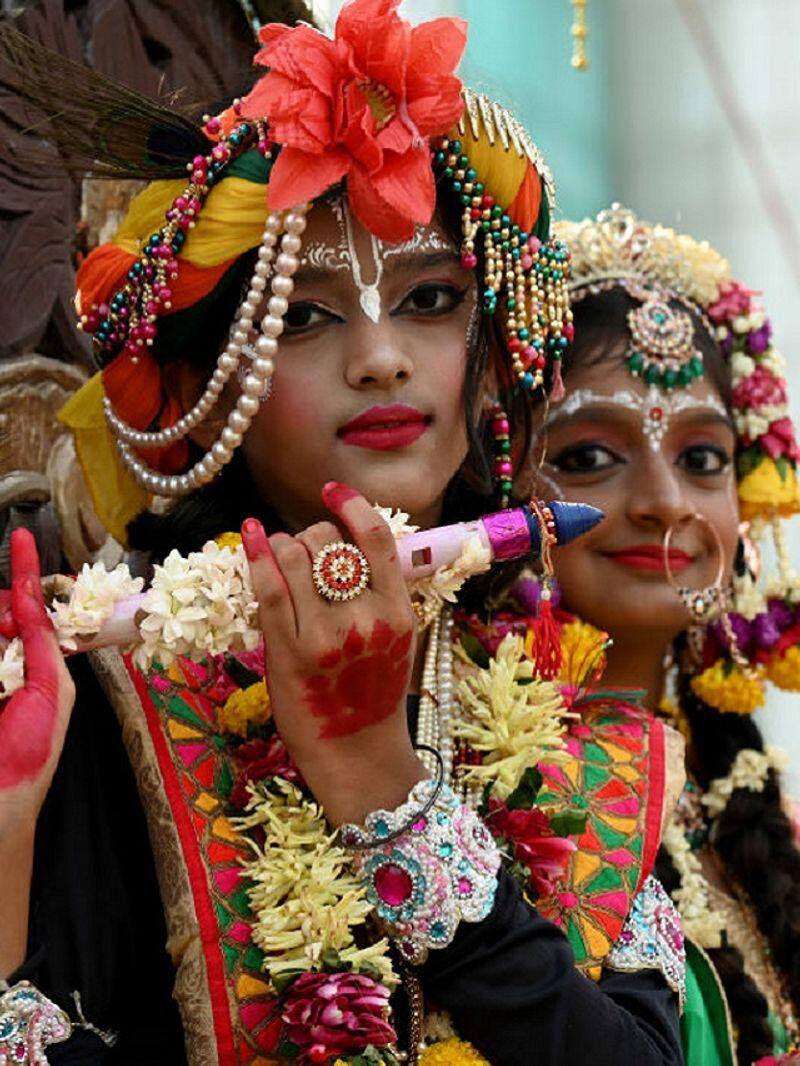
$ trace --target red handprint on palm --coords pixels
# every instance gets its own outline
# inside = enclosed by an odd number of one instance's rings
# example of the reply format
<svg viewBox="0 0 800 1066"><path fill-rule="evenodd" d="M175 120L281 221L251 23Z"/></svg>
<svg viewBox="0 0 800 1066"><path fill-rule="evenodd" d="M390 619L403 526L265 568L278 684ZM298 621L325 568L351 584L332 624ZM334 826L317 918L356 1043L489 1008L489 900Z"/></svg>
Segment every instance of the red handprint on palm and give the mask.
<svg viewBox="0 0 800 1066"><path fill-rule="evenodd" d="M320 740L347 736L385 719L395 713L406 692L411 665L410 656L413 632L398 634L384 621L376 620L369 638L365 638L354 624L350 627L342 647L334 649L319 658L318 664L321 672L307 679L305 684L307 701L313 715L322 720Z"/></svg>

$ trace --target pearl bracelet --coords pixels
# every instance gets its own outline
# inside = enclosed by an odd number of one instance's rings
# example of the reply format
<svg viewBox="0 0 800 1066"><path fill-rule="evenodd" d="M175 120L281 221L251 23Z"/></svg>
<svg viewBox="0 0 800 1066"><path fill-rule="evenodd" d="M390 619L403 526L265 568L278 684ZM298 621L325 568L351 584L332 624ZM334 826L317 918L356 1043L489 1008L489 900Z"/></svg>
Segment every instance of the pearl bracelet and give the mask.
<svg viewBox="0 0 800 1066"><path fill-rule="evenodd" d="M367 816L364 828L349 824L340 828L342 843L353 850L353 867L364 882L367 897L405 958L414 965L424 962L429 950L443 948L452 942L460 922L480 922L489 914L494 904L500 856L496 843L478 815L460 801L450 787L433 778L414 784L407 802L394 811L379 810Z"/></svg>

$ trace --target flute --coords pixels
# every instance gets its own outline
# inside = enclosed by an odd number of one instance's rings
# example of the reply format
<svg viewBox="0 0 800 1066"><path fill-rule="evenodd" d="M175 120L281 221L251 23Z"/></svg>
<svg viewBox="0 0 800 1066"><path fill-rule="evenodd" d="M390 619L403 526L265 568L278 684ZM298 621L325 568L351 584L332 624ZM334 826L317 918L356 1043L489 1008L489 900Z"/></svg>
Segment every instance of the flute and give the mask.
<svg viewBox="0 0 800 1066"><path fill-rule="evenodd" d="M184 559L173 552L162 567L155 566L152 589L142 591L142 578L133 578L122 563L111 573L98 564L82 569L64 602L54 602L51 613L61 648L68 654L112 646L134 649L134 658L146 663L162 653L199 657L233 647L248 649L257 641L256 607L247 579L247 564L241 550L225 551L210 543L199 552L191 553ZM396 535L399 561L411 595L426 596L425 586L443 573L451 594L455 587L445 568L452 567L461 583L494 564L527 558L532 564L543 555L547 563L550 549L561 546L592 530L604 517L603 512L589 505L559 501L544 503L533 499L529 505L490 514L476 520ZM18 637L8 642L0 641L0 699L4 699L24 684L22 643ZM195 620L210 611L211 641L183 638L178 652L174 650L174 629L190 600ZM198 576L193 589L179 582L181 595L173 602L160 577L170 571L167 587L181 565ZM220 603L218 590L220 582L231 587L231 598ZM208 597L204 588L204 569L209 583ZM153 594L157 599L157 619L153 614Z"/></svg>
<svg viewBox="0 0 800 1066"><path fill-rule="evenodd" d="M541 557L543 537L549 539L553 547L561 546L590 531L603 519L605 513L587 504L558 501L543 503L534 500L531 505L488 514L477 519L405 534L397 539L398 555L403 576L412 586L415 581L429 577L442 567L450 565L458 560L470 540L476 537L489 556L489 565L525 558L534 563ZM138 628L146 591L117 602L112 615L92 637L80 643L81 651L114 645L128 646L136 643L139 638Z"/></svg>

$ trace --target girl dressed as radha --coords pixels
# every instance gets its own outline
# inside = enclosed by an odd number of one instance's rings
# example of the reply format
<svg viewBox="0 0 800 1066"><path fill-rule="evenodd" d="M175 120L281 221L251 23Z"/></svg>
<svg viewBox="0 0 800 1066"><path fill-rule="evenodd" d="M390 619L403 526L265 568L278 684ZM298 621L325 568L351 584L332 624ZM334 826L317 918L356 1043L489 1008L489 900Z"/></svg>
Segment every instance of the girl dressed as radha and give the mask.
<svg viewBox="0 0 800 1066"><path fill-rule="evenodd" d="M256 63L266 69L249 94L198 125L132 96L75 67L68 101L51 99L48 76L66 63L6 29L1 42L25 96L46 111L53 137L100 173L149 178L112 242L94 250L79 270L77 307L102 369L64 408L99 516L148 566L140 642L131 654L105 648L66 662L59 651L105 625L116 601L141 593L141 576L87 566L68 601L52 604L57 636L41 598L35 545L25 530L14 533L11 608L2 631L25 655L24 673L0 713L0 1005L0 1062L210 1064L566 1064L678 1066L684 981L684 942L674 906L653 874L666 809L668 728L631 702L600 694L591 684L605 641L586 649L580 624L558 628L546 588L537 612L533 584L511 560L534 530L547 576L561 547L557 508L514 497L514 477L528 454L535 395L554 379L573 334L567 294L569 251L551 232L552 183L533 142L509 112L462 87L454 72L465 43L465 24L448 18L412 27L398 16L398 0L354 0L343 8L332 41L308 26L266 25ZM492 514L516 504L491 526L503 547L496 568L480 577L486 549L477 545L412 589L401 572L402 535Z"/></svg>
<svg viewBox="0 0 800 1066"><path fill-rule="evenodd" d="M797 447L789 416L783 360L774 347L769 320L754 293L733 278L727 262L706 243L644 221L617 204L595 218L555 226L572 251L571 297L576 339L564 357L562 402L537 406L533 462L539 490L554 498L583 500L604 510L604 522L553 556L562 608L612 637L600 685L607 689L641 691L645 705L678 725L686 741L686 786L666 829L656 871L679 908L687 940L687 1006L681 1022L688 1065L772 1063L797 1048L800 1037L800 858L779 777L786 756L765 743L751 713L763 703L766 682L792 692L800 688L800 587L784 543L782 520L798 512ZM778 573L762 570L761 549L771 536Z"/></svg>

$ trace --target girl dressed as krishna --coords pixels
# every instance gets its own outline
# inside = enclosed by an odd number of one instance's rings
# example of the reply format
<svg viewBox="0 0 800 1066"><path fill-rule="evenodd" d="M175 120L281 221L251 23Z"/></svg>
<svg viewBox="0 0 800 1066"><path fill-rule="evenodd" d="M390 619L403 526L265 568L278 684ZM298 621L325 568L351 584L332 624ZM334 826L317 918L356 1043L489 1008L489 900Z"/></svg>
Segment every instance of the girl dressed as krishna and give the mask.
<svg viewBox="0 0 800 1066"><path fill-rule="evenodd" d="M1 47L26 96L49 115L52 136L94 172L149 179L112 241L94 250L79 270L77 308L101 369L64 408L100 518L132 550L130 568L85 567L65 599L44 606L33 538L14 532L11 610L4 615L0 743L0 1062L215 1064L567 1064L670 1066L683 1062L679 1019L686 992L684 942L675 907L653 873L665 818L681 783L682 754L671 729L635 703L597 688L607 638L556 610L550 576L570 534L564 506L524 498L538 394L546 387L555 401L574 328L568 300L569 250L551 231L552 181L530 137L504 108L464 88L454 73L465 43L465 24L449 18L412 27L398 15L398 0L354 0L343 8L332 40L307 26L266 25L256 63L265 70L248 94L196 124L69 65L4 27ZM447 564L402 544L420 530L478 521L489 538L470 535ZM83 650L130 605L138 640L65 659L60 649ZM543 571L537 584L515 560L537 543ZM56 70L71 91L56 101L49 90ZM405 557L428 570L409 584Z"/></svg>

